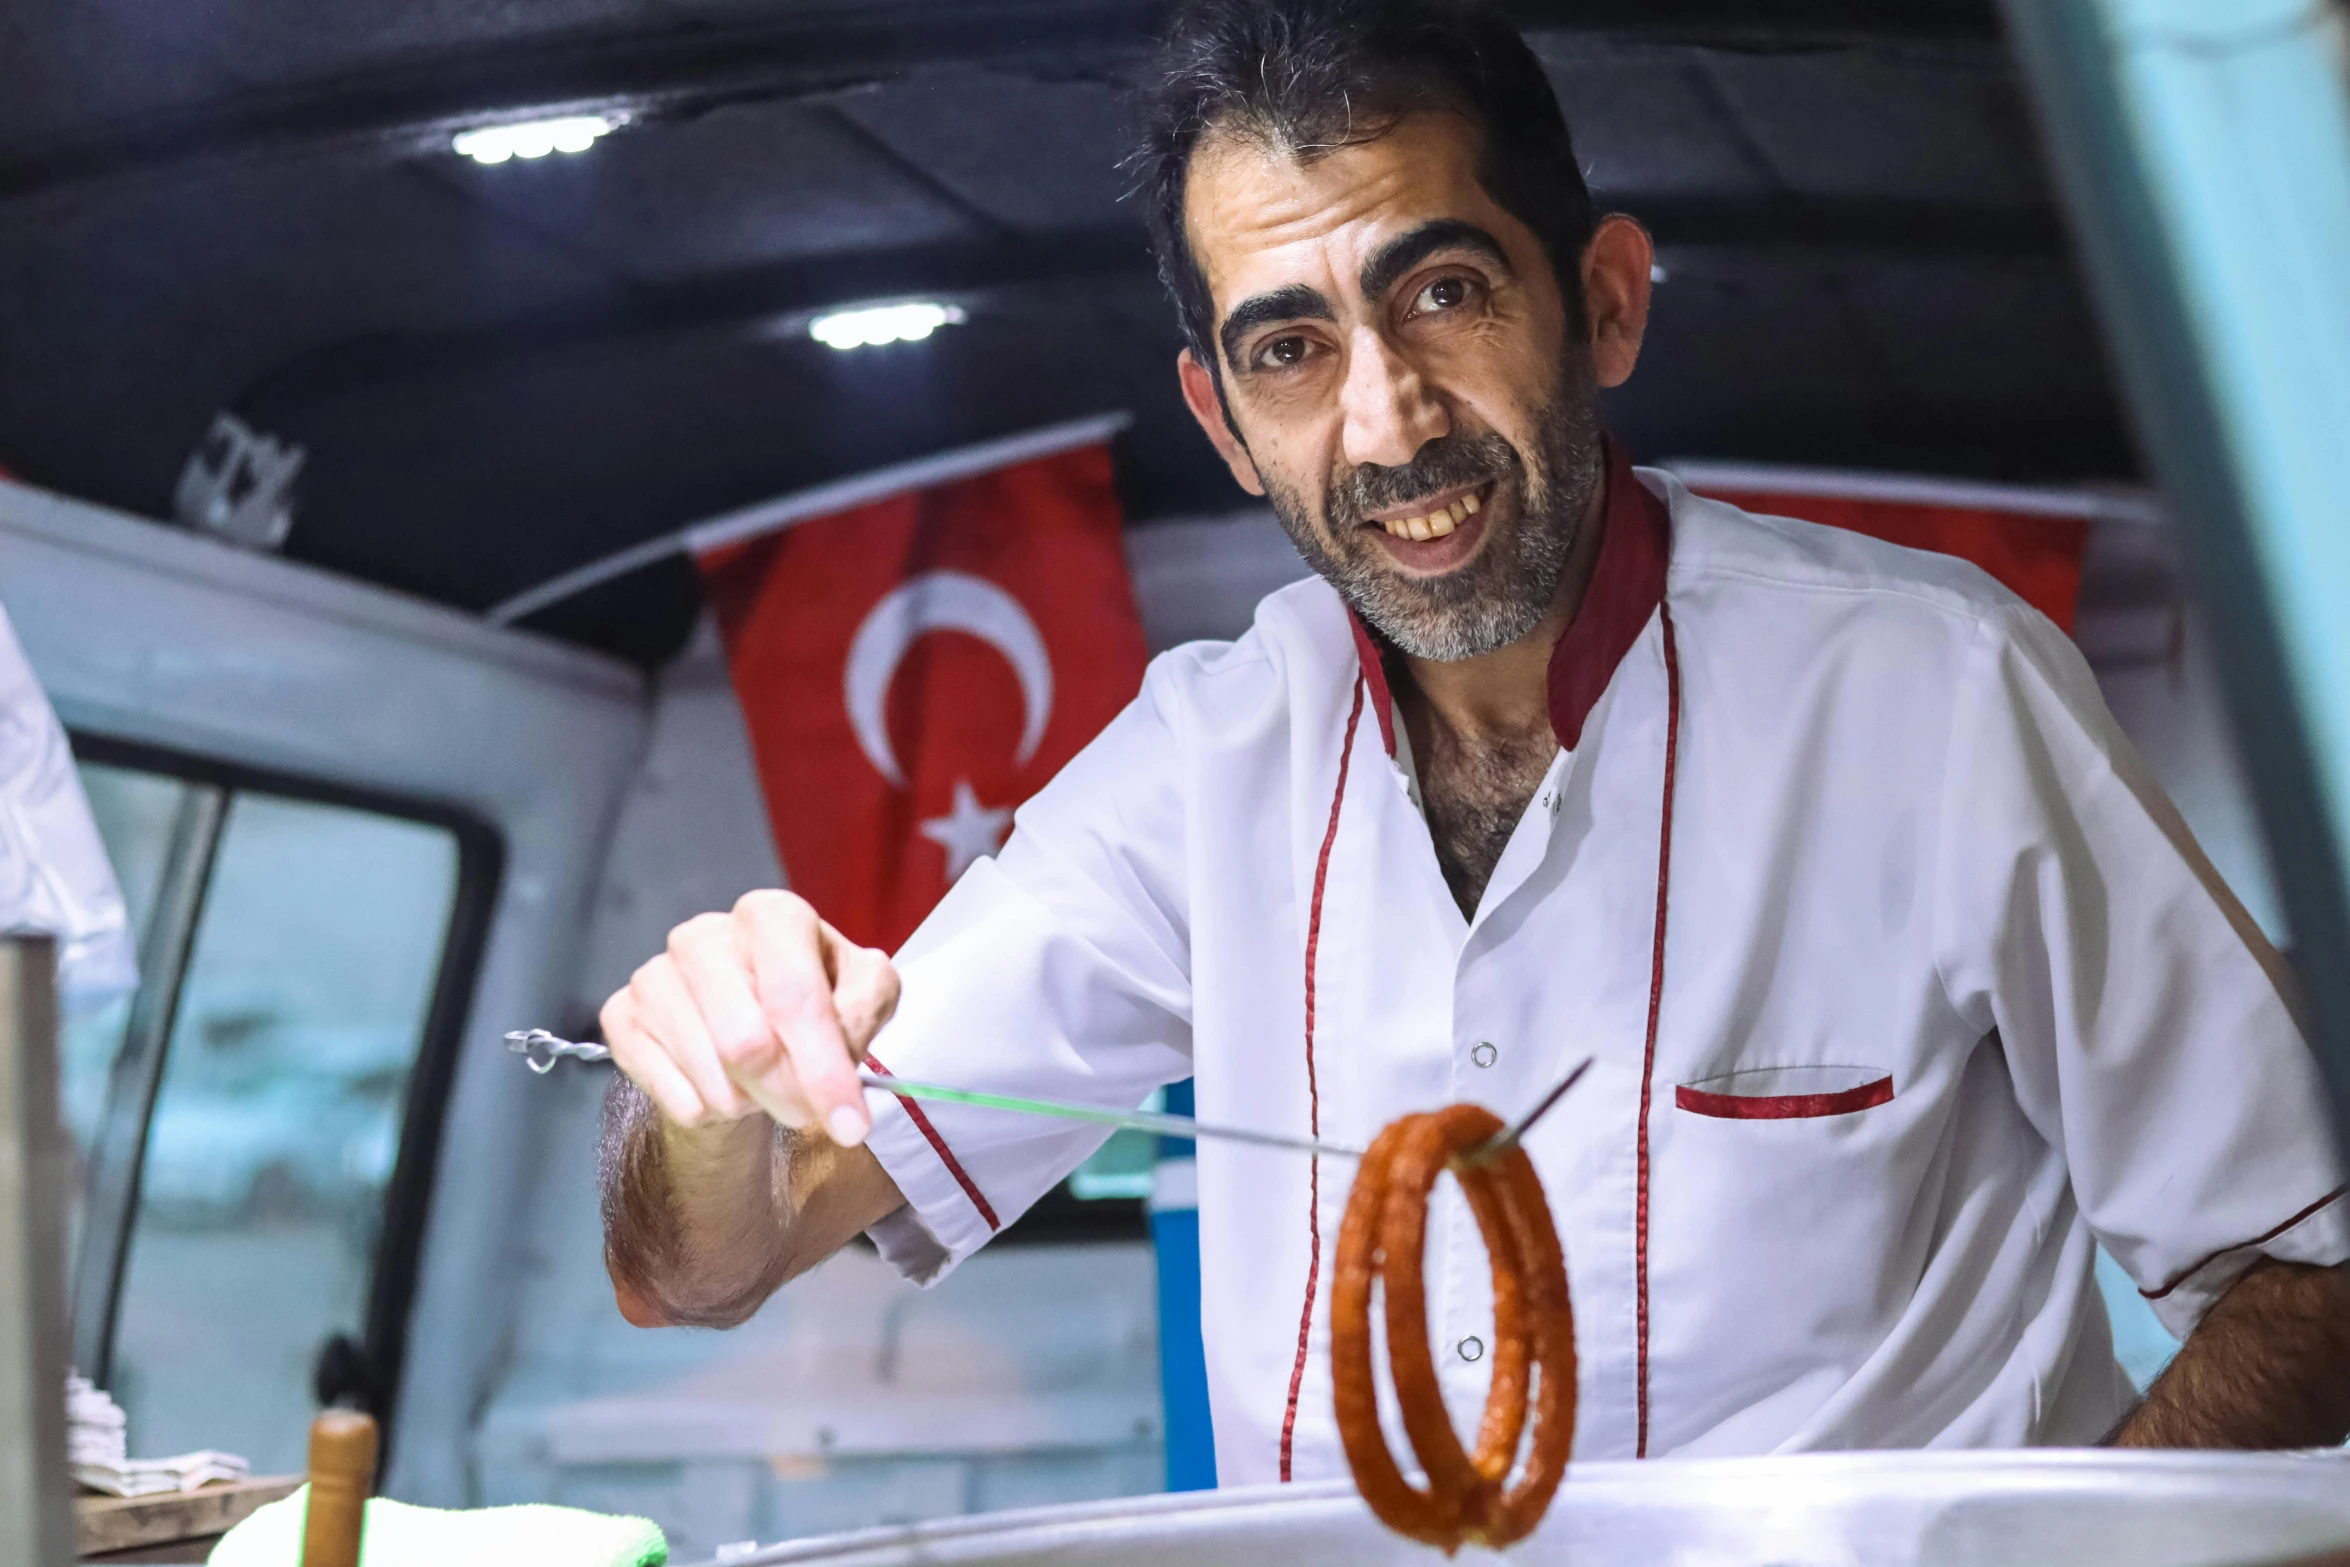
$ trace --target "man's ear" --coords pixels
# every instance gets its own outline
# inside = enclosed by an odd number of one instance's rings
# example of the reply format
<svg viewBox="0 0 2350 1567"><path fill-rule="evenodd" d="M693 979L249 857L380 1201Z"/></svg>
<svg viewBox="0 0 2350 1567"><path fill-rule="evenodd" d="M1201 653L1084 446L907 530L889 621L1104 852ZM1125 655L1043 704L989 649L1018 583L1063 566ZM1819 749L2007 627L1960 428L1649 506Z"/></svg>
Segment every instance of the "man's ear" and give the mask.
<svg viewBox="0 0 2350 1567"><path fill-rule="evenodd" d="M1200 364L1188 347L1178 355L1178 377L1187 406L1241 487L1250 494L1262 496L1265 491L1252 459L1228 422L1224 405L1210 370Z"/></svg>
<svg viewBox="0 0 2350 1567"><path fill-rule="evenodd" d="M1648 314L1652 279L1653 247L1644 227L1625 215L1613 214L1603 218L1584 250L1581 269L1595 378L1600 387L1619 386L1631 377L1639 354Z"/></svg>

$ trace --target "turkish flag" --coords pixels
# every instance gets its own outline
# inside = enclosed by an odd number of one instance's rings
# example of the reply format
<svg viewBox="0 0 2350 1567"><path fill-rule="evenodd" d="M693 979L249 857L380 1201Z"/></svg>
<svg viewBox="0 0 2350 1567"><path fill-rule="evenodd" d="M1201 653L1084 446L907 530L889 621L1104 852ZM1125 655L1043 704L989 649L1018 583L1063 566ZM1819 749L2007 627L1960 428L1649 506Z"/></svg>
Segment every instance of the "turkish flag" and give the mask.
<svg viewBox="0 0 2350 1567"><path fill-rule="evenodd" d="M1873 496L1840 487L1828 493L1764 486L1698 484L1691 489L1754 513L1783 516L1851 530L1900 545L1952 555L1975 563L2070 635L2075 623L2089 523L2081 517L1971 503L1938 503L1901 495Z"/></svg>
<svg viewBox="0 0 2350 1567"><path fill-rule="evenodd" d="M793 888L854 941L895 951L968 865L1000 848L1014 808L1045 783L1138 692L1147 655L1122 548L1121 521L1107 445L1090 445L851 509L699 558L747 726L778 850Z"/></svg>

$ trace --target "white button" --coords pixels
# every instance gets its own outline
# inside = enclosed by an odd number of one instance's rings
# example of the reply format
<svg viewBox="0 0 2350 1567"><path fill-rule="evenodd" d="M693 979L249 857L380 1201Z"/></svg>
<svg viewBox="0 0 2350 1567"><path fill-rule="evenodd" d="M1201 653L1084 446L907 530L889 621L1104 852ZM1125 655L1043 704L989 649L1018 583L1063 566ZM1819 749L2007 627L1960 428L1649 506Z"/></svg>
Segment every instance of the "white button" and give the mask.
<svg viewBox="0 0 2350 1567"><path fill-rule="evenodd" d="M1481 1360L1486 1348L1477 1336L1469 1336L1460 1341L1457 1347L1457 1352L1464 1361L1473 1362Z"/></svg>
<svg viewBox="0 0 2350 1567"><path fill-rule="evenodd" d="M1496 1062L1498 1053L1493 1043L1481 1041L1474 1045L1470 1053L1473 1063L1480 1068L1489 1068Z"/></svg>

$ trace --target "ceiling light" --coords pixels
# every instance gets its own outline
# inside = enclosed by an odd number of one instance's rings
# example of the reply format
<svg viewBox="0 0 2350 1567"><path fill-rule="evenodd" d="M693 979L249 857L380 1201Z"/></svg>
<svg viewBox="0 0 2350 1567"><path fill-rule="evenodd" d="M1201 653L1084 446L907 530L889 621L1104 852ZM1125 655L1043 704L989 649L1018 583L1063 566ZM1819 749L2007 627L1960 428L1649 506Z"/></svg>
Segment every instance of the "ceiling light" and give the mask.
<svg viewBox="0 0 2350 1567"><path fill-rule="evenodd" d="M484 165L499 164L513 158L534 159L558 152L581 153L618 126L619 120L603 115L583 115L479 127L456 134L451 142L454 151Z"/></svg>
<svg viewBox="0 0 2350 1567"><path fill-rule="evenodd" d="M966 313L954 306L924 300L839 311L816 316L809 325L810 336L837 350L925 339L940 326L964 322Z"/></svg>

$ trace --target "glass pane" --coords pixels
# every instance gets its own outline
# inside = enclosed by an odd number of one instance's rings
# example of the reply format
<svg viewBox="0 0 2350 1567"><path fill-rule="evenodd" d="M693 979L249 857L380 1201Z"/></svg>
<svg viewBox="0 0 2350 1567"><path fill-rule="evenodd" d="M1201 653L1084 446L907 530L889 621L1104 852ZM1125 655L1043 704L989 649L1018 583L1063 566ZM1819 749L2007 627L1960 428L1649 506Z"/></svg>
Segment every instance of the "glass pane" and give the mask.
<svg viewBox="0 0 2350 1567"><path fill-rule="evenodd" d="M179 780L150 772L92 763L79 766L79 775L95 821L127 903L136 934L144 938L172 838L176 816L189 787ZM69 1237L78 1242L86 1168L103 1111L113 1063L121 1045L132 1006L127 995L87 1011L70 1012L61 1019L61 1107L76 1161L69 1193Z"/></svg>
<svg viewBox="0 0 2350 1567"><path fill-rule="evenodd" d="M154 1456L212 1447L246 1455L258 1473L297 1473L303 1465L315 1353L330 1334L361 1332L383 1195L401 1134L405 1094L437 977L459 870L459 849L450 831L356 810L247 793L232 800L195 942L152 1123L117 1332L112 1392L128 1412L134 1453Z"/></svg>

